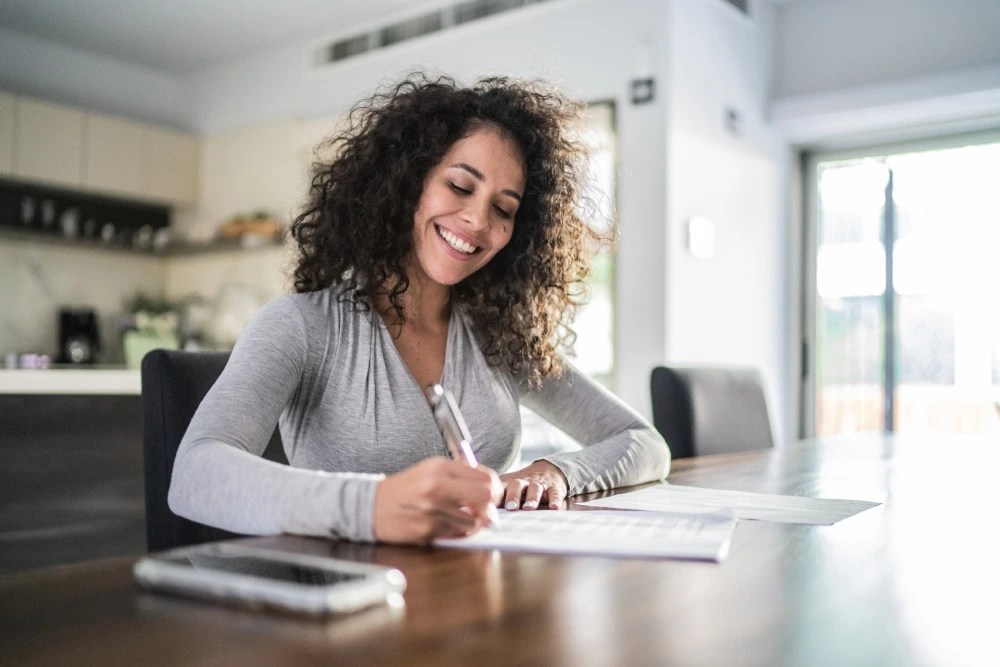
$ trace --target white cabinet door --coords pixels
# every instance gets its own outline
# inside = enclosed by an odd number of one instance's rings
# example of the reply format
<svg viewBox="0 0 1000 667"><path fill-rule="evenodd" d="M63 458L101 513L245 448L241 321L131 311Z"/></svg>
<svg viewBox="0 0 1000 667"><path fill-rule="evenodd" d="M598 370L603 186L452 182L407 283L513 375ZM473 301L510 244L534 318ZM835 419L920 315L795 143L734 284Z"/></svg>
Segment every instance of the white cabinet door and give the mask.
<svg viewBox="0 0 1000 667"><path fill-rule="evenodd" d="M91 113L87 113L85 124L83 184L92 191L116 195L143 196L144 170L143 126L127 119Z"/></svg>
<svg viewBox="0 0 1000 667"><path fill-rule="evenodd" d="M10 176L13 172L14 125L14 115L15 99L13 95L0 91L0 176Z"/></svg>
<svg viewBox="0 0 1000 667"><path fill-rule="evenodd" d="M80 110L23 97L19 97L15 106L16 125L14 174L23 179L55 185L79 187L82 181L82 165L84 113Z"/></svg>
<svg viewBox="0 0 1000 667"><path fill-rule="evenodd" d="M154 199L181 205L193 205L197 200L199 176L199 143L195 137L182 133L146 125L144 129L145 141L145 175L144 192Z"/></svg>

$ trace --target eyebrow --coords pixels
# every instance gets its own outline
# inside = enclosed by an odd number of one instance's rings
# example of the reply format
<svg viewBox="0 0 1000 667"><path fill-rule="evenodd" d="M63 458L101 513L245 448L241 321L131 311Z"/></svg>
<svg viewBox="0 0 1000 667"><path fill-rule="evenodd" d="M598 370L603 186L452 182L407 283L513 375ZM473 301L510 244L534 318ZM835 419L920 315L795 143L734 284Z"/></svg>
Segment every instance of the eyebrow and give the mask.
<svg viewBox="0 0 1000 667"><path fill-rule="evenodd" d="M485 177L481 171L466 163L456 163L450 166L463 169L480 181L485 182ZM510 189L504 189L500 192L516 199L520 202L522 198L520 194Z"/></svg>

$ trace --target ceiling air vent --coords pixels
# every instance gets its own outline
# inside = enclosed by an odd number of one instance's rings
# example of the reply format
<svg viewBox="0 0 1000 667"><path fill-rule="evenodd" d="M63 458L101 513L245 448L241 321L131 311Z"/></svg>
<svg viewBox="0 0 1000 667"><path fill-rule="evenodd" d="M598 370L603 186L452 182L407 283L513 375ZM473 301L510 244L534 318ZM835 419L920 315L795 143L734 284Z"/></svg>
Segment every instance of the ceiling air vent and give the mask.
<svg viewBox="0 0 1000 667"><path fill-rule="evenodd" d="M369 50L369 34L363 34L335 42L328 47L327 62L337 61L359 55Z"/></svg>
<svg viewBox="0 0 1000 667"><path fill-rule="evenodd" d="M461 24L522 7L534 3L529 1L519 0L474 0L470 2L462 3L453 7L454 19L454 24Z"/></svg>
<svg viewBox="0 0 1000 667"><path fill-rule="evenodd" d="M749 0L723 0L735 8L743 14L749 16Z"/></svg>
<svg viewBox="0 0 1000 667"><path fill-rule="evenodd" d="M404 41L436 32L442 29L443 25L441 12L429 13L407 21L387 26L379 31L380 37L379 46L384 47L399 43Z"/></svg>
<svg viewBox="0 0 1000 667"><path fill-rule="evenodd" d="M473 0L414 17L406 20L376 28L370 31L339 39L321 49L319 64L327 64L342 61L375 50L434 33L446 29L489 17L512 10L548 1L550 0Z"/></svg>

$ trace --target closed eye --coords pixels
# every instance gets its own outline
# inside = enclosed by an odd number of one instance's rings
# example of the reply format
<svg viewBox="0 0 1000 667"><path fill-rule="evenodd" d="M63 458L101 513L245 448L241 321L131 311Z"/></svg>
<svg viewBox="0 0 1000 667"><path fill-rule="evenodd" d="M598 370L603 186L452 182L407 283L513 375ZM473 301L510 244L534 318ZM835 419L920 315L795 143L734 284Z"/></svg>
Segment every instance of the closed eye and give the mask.
<svg viewBox="0 0 1000 667"><path fill-rule="evenodd" d="M509 211L499 206L494 206L494 208L497 212L502 218L509 219L513 217L513 214Z"/></svg>
<svg viewBox="0 0 1000 667"><path fill-rule="evenodd" d="M466 196L471 194L471 190L462 187L453 182L449 182L450 188L455 192L461 195Z"/></svg>

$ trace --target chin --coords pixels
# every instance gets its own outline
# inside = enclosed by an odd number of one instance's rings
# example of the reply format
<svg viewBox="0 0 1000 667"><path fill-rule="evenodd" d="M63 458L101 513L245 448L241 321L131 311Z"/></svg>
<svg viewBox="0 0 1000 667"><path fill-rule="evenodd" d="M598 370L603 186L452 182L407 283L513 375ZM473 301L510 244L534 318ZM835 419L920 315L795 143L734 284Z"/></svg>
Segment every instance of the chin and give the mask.
<svg viewBox="0 0 1000 667"><path fill-rule="evenodd" d="M451 287L459 283L468 277L468 273L456 274L451 272L441 271L436 272L430 272L428 275L434 283Z"/></svg>

